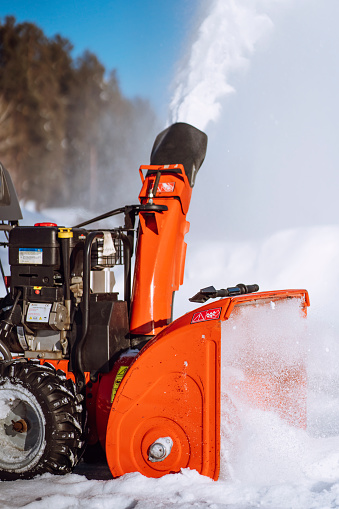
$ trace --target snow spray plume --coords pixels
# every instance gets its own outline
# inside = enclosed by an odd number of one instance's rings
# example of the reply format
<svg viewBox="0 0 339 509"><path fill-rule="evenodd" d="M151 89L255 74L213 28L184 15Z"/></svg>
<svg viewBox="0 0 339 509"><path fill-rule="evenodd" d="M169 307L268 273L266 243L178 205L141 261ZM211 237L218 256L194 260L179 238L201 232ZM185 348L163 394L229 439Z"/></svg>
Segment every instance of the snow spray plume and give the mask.
<svg viewBox="0 0 339 509"><path fill-rule="evenodd" d="M173 98L170 104L170 123L180 121L191 123L200 129L204 130L209 121L215 121L219 117L221 110L220 100L226 95L234 92L234 88L230 85L229 80L231 73L248 68L248 58L253 52L256 44L273 26L272 22L267 15L256 12L256 1L240 0L214 0L211 4L206 2L210 7L209 12L199 27L196 39L192 45L189 53L182 62L175 80Z"/></svg>
<svg viewBox="0 0 339 509"><path fill-rule="evenodd" d="M301 454L306 423L306 363L308 340L305 318L301 310L301 303L297 300L268 302L256 306L240 305L234 314L222 327L222 358L221 431L222 441L221 476L224 478L230 475L259 482L276 479L281 479L299 473L297 468L292 472L291 466Z"/></svg>
<svg viewBox="0 0 339 509"><path fill-rule="evenodd" d="M307 320L303 317L297 301L284 301L280 303L269 303L259 306L244 306L222 325L221 428L221 479L230 478L239 482L252 483L263 486L272 483L289 481L295 483L312 480L316 481L338 479L339 407L339 358L338 331L311 318L311 308Z"/></svg>

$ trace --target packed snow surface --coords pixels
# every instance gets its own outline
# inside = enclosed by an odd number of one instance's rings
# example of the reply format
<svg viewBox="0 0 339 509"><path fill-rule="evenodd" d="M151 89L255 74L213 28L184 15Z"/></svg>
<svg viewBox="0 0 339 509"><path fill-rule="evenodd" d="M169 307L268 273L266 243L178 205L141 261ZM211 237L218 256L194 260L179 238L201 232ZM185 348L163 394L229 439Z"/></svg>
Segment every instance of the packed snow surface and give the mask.
<svg viewBox="0 0 339 509"><path fill-rule="evenodd" d="M272 416L263 416L256 417L247 440L254 442L254 446L242 452L242 460L252 475L246 477L246 470L243 470L243 477L229 481L213 481L193 471L187 470L158 479L148 479L137 473L127 474L120 479L104 481L96 480L88 480L83 476L72 474L60 477L47 474L30 481L15 481L1 484L0 499L2 509L12 508L41 509L56 507L64 509L72 508L125 509L136 507L140 509L167 508L175 507L179 509L198 508L220 509L224 508L241 509L258 507L265 508L293 508L297 509L335 507L339 506L339 456L338 451L339 439L335 437L313 439L300 432L293 433L285 428ZM273 450L265 451L264 436L268 434L269 447L275 439L274 456L270 457L276 466L281 460L280 455L288 440L290 451L290 475L278 477L267 481L268 457ZM262 437L261 456L255 451L258 444L258 435Z"/></svg>

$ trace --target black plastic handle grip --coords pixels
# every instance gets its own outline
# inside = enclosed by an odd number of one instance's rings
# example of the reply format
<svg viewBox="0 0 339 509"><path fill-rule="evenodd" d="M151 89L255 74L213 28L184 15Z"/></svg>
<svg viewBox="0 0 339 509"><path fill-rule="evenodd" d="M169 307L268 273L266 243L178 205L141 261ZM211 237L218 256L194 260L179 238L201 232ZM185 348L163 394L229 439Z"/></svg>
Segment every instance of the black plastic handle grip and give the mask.
<svg viewBox="0 0 339 509"><path fill-rule="evenodd" d="M192 302L203 303L211 298L226 297L232 297L238 295L256 292L259 290L259 286L257 284L249 285L245 285L240 283L233 287L229 287L225 289L216 290L213 286L208 287L201 290L195 295L188 300Z"/></svg>

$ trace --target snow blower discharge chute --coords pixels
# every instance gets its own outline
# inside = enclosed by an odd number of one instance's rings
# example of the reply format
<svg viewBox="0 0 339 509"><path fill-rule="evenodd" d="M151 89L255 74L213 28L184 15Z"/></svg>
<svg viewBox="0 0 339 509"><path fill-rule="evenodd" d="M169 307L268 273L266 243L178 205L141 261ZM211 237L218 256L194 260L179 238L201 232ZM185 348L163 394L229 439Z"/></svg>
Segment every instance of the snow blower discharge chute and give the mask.
<svg viewBox="0 0 339 509"><path fill-rule="evenodd" d="M114 477L137 471L149 477L159 477L188 467L214 479L218 479L222 459L221 434L236 406L236 400L240 399L257 408L277 411L280 416L295 426L305 427L306 376L302 353L298 360L282 365L278 359L273 369L267 369L258 356L240 366L238 359L250 356L260 338L260 328L254 333L255 326L238 340L232 320L249 323L258 310L264 310L268 318L287 303L296 302L295 313L305 315L309 302L306 290L291 290L260 292L258 286L239 284L230 288L217 290L212 286L201 289L190 301L198 303L196 309L173 321L173 296L183 282L186 251L185 235L190 228L186 218L196 177L206 153L207 135L188 124L176 123L159 134L152 149L150 164L139 167L142 184L138 205L124 206L72 227L41 223L31 226L20 226L21 212L9 172L0 164L0 217L4 240L1 244L8 249L10 275L6 276L1 264L6 293L0 303L0 480L28 479L45 472L61 474L70 472L86 451L105 450L108 465ZM124 217L123 226L116 228L87 229L88 225L118 214ZM124 275L124 295L113 292L115 270L121 270ZM235 336L239 353L227 350Z"/></svg>

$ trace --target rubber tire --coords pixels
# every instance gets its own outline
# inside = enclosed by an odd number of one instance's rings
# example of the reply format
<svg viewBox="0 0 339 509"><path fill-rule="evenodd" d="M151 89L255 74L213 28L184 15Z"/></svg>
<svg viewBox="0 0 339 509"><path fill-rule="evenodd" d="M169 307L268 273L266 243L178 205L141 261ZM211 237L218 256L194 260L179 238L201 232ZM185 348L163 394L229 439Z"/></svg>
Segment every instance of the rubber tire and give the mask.
<svg viewBox="0 0 339 509"><path fill-rule="evenodd" d="M83 438L82 420L83 410L81 401L84 397L77 395L74 383L66 378L65 374L51 365L24 359L0 362L0 403L4 404L4 397L7 397L15 412L14 419L19 421L21 416L28 431L18 434L10 423L14 424L12 409L10 416L0 409L0 480L29 479L37 475L49 472L55 474L65 474L71 472L78 460L83 447ZM14 459L10 455L6 457L5 446L11 451L19 451L20 459ZM14 405L10 402L14 396ZM17 446L23 442L25 446Z"/></svg>

